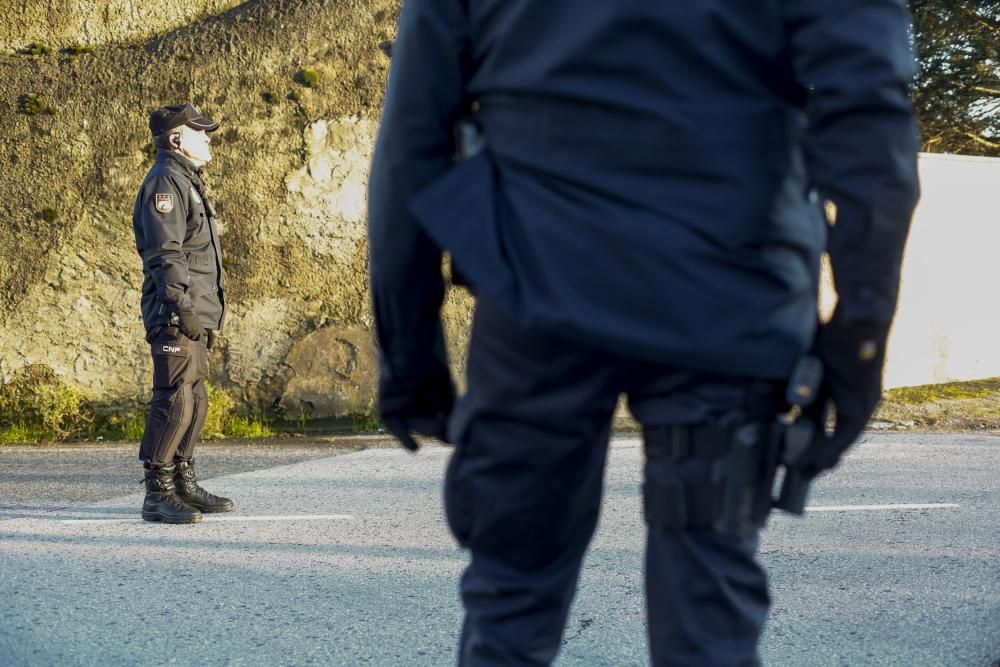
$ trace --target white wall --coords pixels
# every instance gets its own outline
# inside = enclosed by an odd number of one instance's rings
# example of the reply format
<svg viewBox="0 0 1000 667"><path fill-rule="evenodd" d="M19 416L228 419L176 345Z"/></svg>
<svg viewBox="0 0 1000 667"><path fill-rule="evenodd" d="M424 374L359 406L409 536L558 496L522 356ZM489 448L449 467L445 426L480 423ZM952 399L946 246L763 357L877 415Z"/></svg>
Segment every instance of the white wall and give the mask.
<svg viewBox="0 0 1000 667"><path fill-rule="evenodd" d="M1000 376L1000 193L1000 159L924 154L919 158L922 198L915 214L904 259L899 307L889 343L885 382L887 388Z"/></svg>

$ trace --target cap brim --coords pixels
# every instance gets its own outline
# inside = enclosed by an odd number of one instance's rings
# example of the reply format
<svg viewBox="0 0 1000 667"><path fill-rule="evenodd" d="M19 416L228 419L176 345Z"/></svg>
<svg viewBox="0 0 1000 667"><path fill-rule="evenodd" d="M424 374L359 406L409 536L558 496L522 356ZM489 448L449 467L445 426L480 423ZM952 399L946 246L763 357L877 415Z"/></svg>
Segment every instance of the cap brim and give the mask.
<svg viewBox="0 0 1000 667"><path fill-rule="evenodd" d="M209 132L213 132L219 128L220 124L209 119L203 116L201 116L187 122L186 124L194 129Z"/></svg>

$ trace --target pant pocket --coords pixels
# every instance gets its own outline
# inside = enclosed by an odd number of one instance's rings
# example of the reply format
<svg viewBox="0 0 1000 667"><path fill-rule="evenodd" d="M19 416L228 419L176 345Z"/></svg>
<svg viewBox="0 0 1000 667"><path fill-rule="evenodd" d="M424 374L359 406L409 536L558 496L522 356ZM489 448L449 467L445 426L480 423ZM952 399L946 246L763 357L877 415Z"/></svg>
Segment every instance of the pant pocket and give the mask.
<svg viewBox="0 0 1000 667"><path fill-rule="evenodd" d="M191 378L197 368L197 359L193 358L196 352L192 347L190 341L185 341L181 335L162 334L155 338L151 345L151 352L153 364L153 389L167 389L181 384L194 382L197 378Z"/></svg>

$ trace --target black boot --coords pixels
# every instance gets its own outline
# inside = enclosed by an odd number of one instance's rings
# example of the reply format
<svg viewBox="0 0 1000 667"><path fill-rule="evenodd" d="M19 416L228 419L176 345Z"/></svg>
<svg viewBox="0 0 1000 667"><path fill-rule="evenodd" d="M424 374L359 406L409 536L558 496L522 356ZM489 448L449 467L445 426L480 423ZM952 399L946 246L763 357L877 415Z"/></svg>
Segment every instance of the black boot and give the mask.
<svg viewBox="0 0 1000 667"><path fill-rule="evenodd" d="M230 499L217 496L209 493L197 483L193 459L189 461L176 460L176 470L173 477L177 490L177 496L185 503L205 513L228 512L234 510L234 504Z"/></svg>
<svg viewBox="0 0 1000 667"><path fill-rule="evenodd" d="M195 523L200 522L203 518L201 512L185 503L177 496L173 479L175 472L175 465L170 465L157 468L146 468L145 475L146 494L142 511L142 519L149 521L159 521L172 524Z"/></svg>

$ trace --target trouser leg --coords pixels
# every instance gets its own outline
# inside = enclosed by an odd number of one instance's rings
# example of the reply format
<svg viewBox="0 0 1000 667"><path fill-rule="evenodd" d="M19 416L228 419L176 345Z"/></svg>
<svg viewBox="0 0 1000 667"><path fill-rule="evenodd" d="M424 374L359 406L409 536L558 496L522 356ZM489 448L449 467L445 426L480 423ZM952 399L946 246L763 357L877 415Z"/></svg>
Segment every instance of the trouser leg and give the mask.
<svg viewBox="0 0 1000 667"><path fill-rule="evenodd" d="M559 438L534 429L493 422L475 426L461 443L475 451L456 454L459 463L451 469L448 485L454 523L471 553L471 561L461 580L461 594L466 611L459 664L473 666L496 665L549 665L555 657L578 579L582 559L598 519L604 462L607 445L607 431L595 433L591 439ZM526 451L532 447L548 450L543 456Z"/></svg>
<svg viewBox="0 0 1000 667"><path fill-rule="evenodd" d="M208 396L204 379L200 379L192 385L193 412L190 425L184 434L173 457L175 461L190 461L193 457L195 448L207 416L208 402Z"/></svg>
<svg viewBox="0 0 1000 667"><path fill-rule="evenodd" d="M179 386L162 389L154 389L146 424L140 447L139 458L152 466L162 466L171 463L178 446L184 435L190 426L193 414L193 399L191 385L183 384Z"/></svg>
<svg viewBox="0 0 1000 667"><path fill-rule="evenodd" d="M765 623L770 602L766 575L756 558L758 530L740 536L723 534L710 527L666 528L652 520L648 526L645 574L649 641L653 667L672 665L727 666L759 664L757 645ZM709 425L746 407L751 383L745 380L720 378L688 373L665 373L629 396L633 413L644 427L672 425ZM713 478L713 459L694 456L677 461L649 454L644 469L644 492L647 504L657 495L653 491L708 484ZM661 493L654 502L662 502L670 495ZM662 508L669 516L677 508ZM747 418L765 420L765 415Z"/></svg>
<svg viewBox="0 0 1000 667"><path fill-rule="evenodd" d="M556 656L579 575L582 558L597 523L610 424L617 396L600 356L546 336L523 331L487 304L479 303L470 346L467 392L457 407L450 430L456 449L446 476L445 499L449 524L460 543L471 551L471 561L461 580L461 593L466 612L459 652L459 665L478 667L500 665L549 665Z"/></svg>
<svg viewBox="0 0 1000 667"><path fill-rule="evenodd" d="M671 665L698 666L758 665L757 645L767 617L770 601L766 574L756 559L757 533L741 536L720 534L713 529L704 527L667 531L651 525L648 529L645 574L648 628L652 664L656 667ZM655 470L660 465L647 463L646 476L670 477L688 485L708 482L708 467L704 462L692 461L675 465L673 471Z"/></svg>
<svg viewBox="0 0 1000 667"><path fill-rule="evenodd" d="M204 379L206 375L206 356L203 343L187 339L174 327L163 327L150 340L153 364L153 390L148 417L140 446L139 457L149 466L163 466L171 463L180 446L195 425L199 432L204 420ZM188 446L193 446L193 437ZM196 401L199 406L196 414Z"/></svg>

